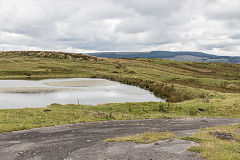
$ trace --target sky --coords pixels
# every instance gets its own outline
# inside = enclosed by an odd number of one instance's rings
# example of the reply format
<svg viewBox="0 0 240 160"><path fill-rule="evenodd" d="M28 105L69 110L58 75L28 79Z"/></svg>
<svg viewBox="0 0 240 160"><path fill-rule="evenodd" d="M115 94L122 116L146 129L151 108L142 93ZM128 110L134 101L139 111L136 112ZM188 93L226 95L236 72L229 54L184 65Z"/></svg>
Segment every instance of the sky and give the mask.
<svg viewBox="0 0 240 160"><path fill-rule="evenodd" d="M179 51L200 51L212 54L221 55L240 56L240 0L140 0L0 0L0 51L5 50L48 50L57 51L78 52L82 53L100 51L149 51L156 50Z"/></svg>

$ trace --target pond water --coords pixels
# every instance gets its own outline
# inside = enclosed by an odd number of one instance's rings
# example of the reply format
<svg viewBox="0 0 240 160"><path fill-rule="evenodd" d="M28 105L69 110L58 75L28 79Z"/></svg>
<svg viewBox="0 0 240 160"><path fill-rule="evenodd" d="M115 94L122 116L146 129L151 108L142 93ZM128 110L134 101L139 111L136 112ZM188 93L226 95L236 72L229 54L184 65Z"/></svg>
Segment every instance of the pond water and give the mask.
<svg viewBox="0 0 240 160"><path fill-rule="evenodd" d="M72 78L70 79L48 79L35 81L31 80L0 80L0 109L26 108L41 107L45 107L53 103L66 104L75 104L94 105L108 103L138 102L147 102L151 101L156 102L164 101L165 100L156 97L148 91L138 87L122 84L120 83L102 79L82 78Z"/></svg>

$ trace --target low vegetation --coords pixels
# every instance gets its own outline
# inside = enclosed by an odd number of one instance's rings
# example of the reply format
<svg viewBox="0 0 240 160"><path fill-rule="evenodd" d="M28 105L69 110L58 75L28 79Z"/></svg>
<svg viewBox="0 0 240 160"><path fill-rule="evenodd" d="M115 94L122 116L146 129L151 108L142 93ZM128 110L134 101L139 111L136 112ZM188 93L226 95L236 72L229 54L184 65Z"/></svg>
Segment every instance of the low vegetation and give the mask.
<svg viewBox="0 0 240 160"><path fill-rule="evenodd" d="M170 132L146 132L146 133L134 135L131 136L119 137L114 138L106 139L107 142L124 142L128 141L126 142L142 143L149 144L147 143L152 143L157 141L164 140L176 137L176 135L174 133Z"/></svg>
<svg viewBox="0 0 240 160"><path fill-rule="evenodd" d="M237 125L233 126L221 127L207 128L203 129L199 132L191 137L188 137L182 138L186 140L191 140L196 142L199 143L199 146L195 146L190 148L189 151L199 152L202 157L207 159L210 160L239 160L240 158L240 136L239 131L240 125ZM220 137L216 136L216 133L223 133L227 135L231 135L232 138L224 139Z"/></svg>
<svg viewBox="0 0 240 160"><path fill-rule="evenodd" d="M71 124L75 123L95 121L116 120L144 119L167 118L199 117L240 117L240 109L239 104L236 100L235 94L228 94L212 99L208 100L202 99L196 99L179 103L148 102L134 103L122 103L104 104L95 106L75 105L67 105L53 104L45 108L36 108L14 109L0 109L0 132L5 132L17 130L36 128L46 126L53 126L65 124Z"/></svg>
<svg viewBox="0 0 240 160"><path fill-rule="evenodd" d="M205 116L212 117L240 117L240 92L240 64L205 63L179 62L175 61L156 59L143 59L139 58L131 59L112 59L98 58L80 54L74 54L58 52L45 52L17 51L15 52L0 52L0 79L33 79L69 77L90 77L103 78L121 82L127 84L138 86L151 91L157 96L165 98L168 102L166 103L136 103L114 104L108 104L95 106L61 105L54 105L47 107L53 110L50 112L42 112L42 108L29 109L22 109L0 110L0 132L32 128L37 127L58 125L62 124L115 119L134 119L165 118L188 117L201 117ZM103 112L104 116L95 115L99 112Z"/></svg>
<svg viewBox="0 0 240 160"><path fill-rule="evenodd" d="M240 64L209 63L181 62L157 59L144 59L140 58L128 59L111 59L92 57L87 55L56 52L24 51L16 51L14 52L0 52L0 79L17 79L28 78L35 79L69 77L87 77L104 78L132 85L140 86L142 88L152 91L156 96L163 97L169 102L180 102L197 98L210 98L216 95L213 91L221 93L240 93Z"/></svg>
<svg viewBox="0 0 240 160"><path fill-rule="evenodd" d="M240 64L209 63L187 62L181 62L158 59L137 58L127 59L112 59L92 57L87 55L56 52L24 51L16 51L14 52L0 52L0 79L34 79L57 78L89 77L102 78L118 81L122 83L138 86L153 92L155 95L166 99L166 103L156 102L108 104L94 106L74 105L66 105L54 104L44 108L6 109L0 110L0 132L28 129L46 126L51 126L74 123L94 121L111 120L141 119L162 118L197 117L229 117L240 118ZM239 126L233 126L231 127L221 127L204 129L192 137L184 138L200 143L200 146L191 148L192 151L200 152L201 156L211 160L235 160L239 159L240 141L238 132ZM150 142L155 138L160 140L159 137L162 137L162 133L147 133L147 134L124 138L120 138L120 140ZM219 139L209 132L229 132L235 137L231 140L225 140ZM163 137L170 136L174 136L170 133L166 133Z"/></svg>

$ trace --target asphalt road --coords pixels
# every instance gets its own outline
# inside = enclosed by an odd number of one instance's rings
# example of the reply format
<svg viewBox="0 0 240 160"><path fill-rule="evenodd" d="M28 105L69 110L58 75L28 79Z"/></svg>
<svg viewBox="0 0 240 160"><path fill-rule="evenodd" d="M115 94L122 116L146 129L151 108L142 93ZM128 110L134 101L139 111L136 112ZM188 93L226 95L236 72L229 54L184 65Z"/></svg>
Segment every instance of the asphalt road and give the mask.
<svg viewBox="0 0 240 160"><path fill-rule="evenodd" d="M102 141L105 139L118 136L141 133L148 131L172 131L179 136L185 136L190 135L201 128L225 125L230 125L240 123L240 119L207 118L189 118L187 119L164 119L144 120L110 121L85 123L70 125L65 125L53 127L47 127L34 129L0 134L0 160L74 160L89 159L98 160L114 159L139 160L143 159L150 160L160 159L177 160L196 160L201 159L197 154L187 151L187 148L198 144L193 142L173 139L150 144L137 144L129 142L113 143L109 143Z"/></svg>

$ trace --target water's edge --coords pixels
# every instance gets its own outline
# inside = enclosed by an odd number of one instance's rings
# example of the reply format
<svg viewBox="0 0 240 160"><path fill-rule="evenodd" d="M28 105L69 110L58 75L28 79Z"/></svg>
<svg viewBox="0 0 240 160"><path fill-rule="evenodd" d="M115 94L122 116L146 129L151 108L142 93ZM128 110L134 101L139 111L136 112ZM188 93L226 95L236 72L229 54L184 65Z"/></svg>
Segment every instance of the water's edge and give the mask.
<svg viewBox="0 0 240 160"><path fill-rule="evenodd" d="M135 86L132 86L113 81L103 79L89 78L61 78L59 79L53 79L31 80L0 80L0 109L24 108L45 107L53 103L66 104L74 104L93 105L109 103L139 102L147 102L151 101L156 102L163 101L165 100L155 97L153 93Z"/></svg>

